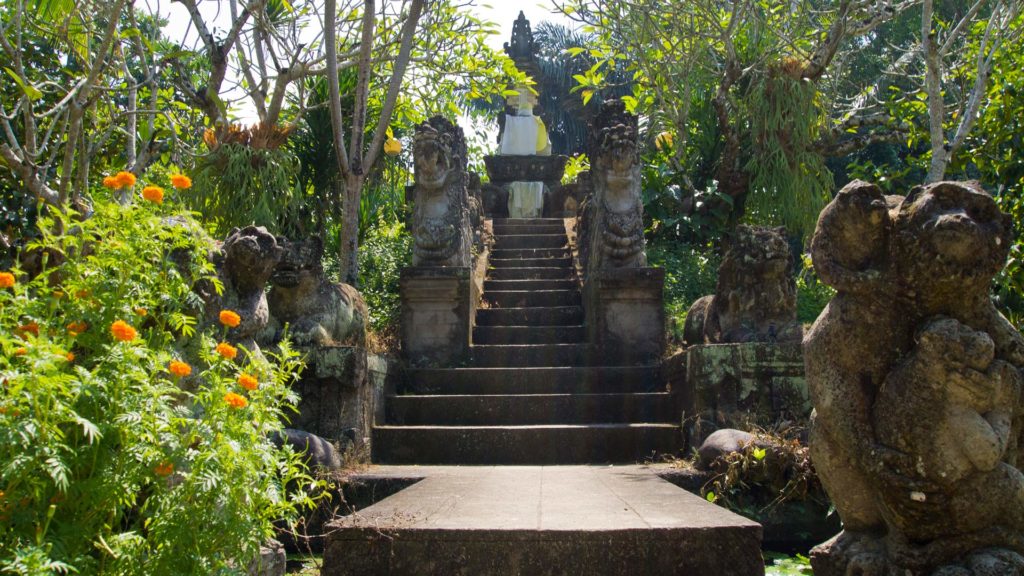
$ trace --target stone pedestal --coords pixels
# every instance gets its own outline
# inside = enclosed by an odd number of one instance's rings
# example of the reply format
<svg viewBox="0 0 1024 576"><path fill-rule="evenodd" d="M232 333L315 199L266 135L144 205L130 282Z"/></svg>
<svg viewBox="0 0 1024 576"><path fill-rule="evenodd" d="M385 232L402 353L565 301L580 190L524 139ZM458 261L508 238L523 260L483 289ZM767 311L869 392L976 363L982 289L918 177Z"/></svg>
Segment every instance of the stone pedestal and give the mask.
<svg viewBox="0 0 1024 576"><path fill-rule="evenodd" d="M307 349L307 368L293 389L300 395L299 414L293 416L288 426L314 434L335 443L362 445L368 437L375 422L383 422L383 398L393 386L395 373L386 358L370 354L364 348L345 346L316 346Z"/></svg>
<svg viewBox="0 0 1024 576"><path fill-rule="evenodd" d="M710 433L721 428L746 428L746 423L766 426L783 419L806 419L810 415L811 407L805 378L802 348L799 342L775 343L753 342L736 344L717 344L693 346L687 349L686 380L680 387L683 409L684 431L690 447L698 447ZM673 390L680 384L673 382Z"/></svg>
<svg viewBox="0 0 1024 576"><path fill-rule="evenodd" d="M602 365L626 365L653 364L660 361L665 347L665 317L663 303L664 270L659 268L612 268L592 271L583 288L585 312L589 342L593 347L595 358Z"/></svg>
<svg viewBox="0 0 1024 576"><path fill-rule="evenodd" d="M403 269L400 281L401 305L401 333L403 357L413 366L449 366L459 362L468 356L471 334L473 303L473 291L470 267L411 267Z"/></svg>

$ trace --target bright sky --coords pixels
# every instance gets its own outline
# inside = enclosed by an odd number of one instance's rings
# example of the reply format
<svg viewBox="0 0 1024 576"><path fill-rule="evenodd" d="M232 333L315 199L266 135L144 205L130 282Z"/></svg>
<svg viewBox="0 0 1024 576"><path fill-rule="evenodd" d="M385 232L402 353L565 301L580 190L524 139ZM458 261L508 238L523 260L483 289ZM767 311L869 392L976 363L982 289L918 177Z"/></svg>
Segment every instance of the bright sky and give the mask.
<svg viewBox="0 0 1024 576"><path fill-rule="evenodd" d="M553 13L551 1L485 0L474 0L469 8L479 18L500 24L500 34L491 36L490 43L493 48L500 50L505 42L509 42L514 21L521 10L534 27L542 21L553 21L568 25L572 24L564 15ZM164 32L169 38L186 38L186 45L192 47L196 38L194 27L190 27L190 21L187 11L182 4L168 0L145 0L151 10L167 15L169 23ZM215 0L199 0L200 10L213 30L215 36L221 36L225 33L230 21L228 3ZM242 122L251 122L255 120L250 103L244 102L233 110Z"/></svg>

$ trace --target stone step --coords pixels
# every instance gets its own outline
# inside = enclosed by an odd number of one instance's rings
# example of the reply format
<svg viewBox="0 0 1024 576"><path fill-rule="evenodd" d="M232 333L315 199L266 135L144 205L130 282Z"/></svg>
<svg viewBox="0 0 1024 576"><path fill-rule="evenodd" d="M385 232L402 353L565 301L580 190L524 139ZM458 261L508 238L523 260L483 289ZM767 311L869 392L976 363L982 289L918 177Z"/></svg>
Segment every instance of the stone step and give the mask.
<svg viewBox="0 0 1024 576"><path fill-rule="evenodd" d="M576 271L570 267L543 267L521 268L492 268L487 271L487 279L492 280L517 280L540 279L575 279L576 275Z"/></svg>
<svg viewBox="0 0 1024 576"><path fill-rule="evenodd" d="M515 367L538 366L556 367L567 366L582 366L587 364L588 350L587 344L528 344L524 345L477 345L470 347L471 365L478 367Z"/></svg>
<svg viewBox="0 0 1024 576"><path fill-rule="evenodd" d="M415 476L421 480L402 491L352 515L337 518L326 526L327 540L321 571L322 576L559 576L585 574L589 576L752 576L764 574L759 525L660 479L650 467L633 466L597 467L588 466L518 467L373 467L397 475Z"/></svg>
<svg viewBox="0 0 1024 576"><path fill-rule="evenodd" d="M386 401L387 425L416 426L480 426L615 423L643 422L650 423L678 423L679 413L672 396L666 392L657 393L623 394L493 395L421 395L389 396Z"/></svg>
<svg viewBox="0 0 1024 576"><path fill-rule="evenodd" d="M579 283L574 279L546 280L541 279L537 280L486 280L484 286L485 293L489 291L530 290L579 290Z"/></svg>
<svg viewBox="0 0 1024 576"><path fill-rule="evenodd" d="M473 343L477 345L496 344L544 344L583 343L586 337L584 325L576 326L476 326L473 331Z"/></svg>
<svg viewBox="0 0 1024 576"><path fill-rule="evenodd" d="M551 224L495 224L494 230L495 236L545 234L565 234L565 225L561 221Z"/></svg>
<svg viewBox="0 0 1024 576"><path fill-rule="evenodd" d="M564 226L564 219L560 218L496 218L491 221L495 227L508 226Z"/></svg>
<svg viewBox="0 0 1024 576"><path fill-rule="evenodd" d="M637 366L633 367L546 367L492 368L457 368L449 369L435 368L413 369L409 371L408 378L403 387L404 392L415 394L452 394L459 395L522 394L607 393L655 392L665 390L660 366Z"/></svg>
<svg viewBox="0 0 1024 576"><path fill-rule="evenodd" d="M628 424L544 425L524 426L375 426L372 433L372 458L375 463L390 464L453 464L468 465L633 463L643 461L657 455L675 455L682 447L681 427L673 424Z"/></svg>
<svg viewBox="0 0 1024 576"><path fill-rule="evenodd" d="M484 291L483 300L493 308L516 308L539 307L572 306L582 305L580 289L571 290L520 290L498 291Z"/></svg>
<svg viewBox="0 0 1024 576"><path fill-rule="evenodd" d="M496 249L490 253L490 258L495 259L518 259L525 258L529 259L552 258L563 258L570 257L570 251L567 246L562 248L530 248Z"/></svg>
<svg viewBox="0 0 1024 576"><path fill-rule="evenodd" d="M499 249L540 248L561 248L567 245L567 236L564 233L560 234L538 234L508 235L496 236L494 248Z"/></svg>
<svg viewBox="0 0 1024 576"><path fill-rule="evenodd" d="M561 306L559 307L507 308L477 309L475 322L476 326L573 326L583 324L584 315L582 306Z"/></svg>
<svg viewBox="0 0 1024 576"><path fill-rule="evenodd" d="M572 259L568 257L562 258L543 258L531 259L525 258L503 259L491 258L488 262L488 276L494 270L506 268L532 268L549 267L562 268L574 273Z"/></svg>

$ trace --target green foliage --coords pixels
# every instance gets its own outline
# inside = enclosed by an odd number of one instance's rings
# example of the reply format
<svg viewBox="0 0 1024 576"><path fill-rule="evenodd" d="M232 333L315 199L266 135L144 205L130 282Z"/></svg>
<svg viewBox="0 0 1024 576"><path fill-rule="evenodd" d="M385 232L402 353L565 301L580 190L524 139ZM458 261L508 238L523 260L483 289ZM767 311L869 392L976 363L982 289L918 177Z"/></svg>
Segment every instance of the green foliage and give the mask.
<svg viewBox="0 0 1024 576"><path fill-rule="evenodd" d="M664 297L666 311L673 337L680 341L687 312L692 303L704 295L712 294L715 290L720 259L712 250L670 240L656 240L647 245L648 265L664 268L666 273Z"/></svg>
<svg viewBox="0 0 1024 576"><path fill-rule="evenodd" d="M796 280L797 292L797 316L799 321L803 323L813 323L836 293L834 289L821 282L815 272L809 255L804 255L801 268Z"/></svg>
<svg viewBox="0 0 1024 576"><path fill-rule="evenodd" d="M217 236L224 236L233 228L253 224L264 226L273 232L289 235L294 234L303 199L296 191L292 183L299 170L299 162L293 152L283 148L259 148L240 143L221 143L197 162L192 193L186 196L189 207L203 214L204 220Z"/></svg>
<svg viewBox="0 0 1024 576"><path fill-rule="evenodd" d="M749 111L752 150L745 168L751 177L750 190L746 203L748 217L757 223L785 225L791 233L806 237L812 233L819 213L829 201L833 182L831 174L815 147L824 121L824 111L819 104L816 84L791 76L783 71L770 68L768 73L760 76L747 93L746 104Z"/></svg>
<svg viewBox="0 0 1024 576"><path fill-rule="evenodd" d="M399 318L399 279L401 268L411 261L412 245L412 238L402 223L378 226L371 231L362 245L359 254L360 262L359 267L360 275L358 288L366 300L370 313L370 325L373 330L381 332L395 332Z"/></svg>
<svg viewBox="0 0 1024 576"><path fill-rule="evenodd" d="M92 218L54 212L40 219L40 238L28 247L43 259L43 272L32 278L27 271L13 269L18 283L0 293L0 572L30 575L68 573L114 575L239 574L274 530L273 521L294 519L315 486L296 453L275 447L269 436L279 429L297 399L289 387L302 365L286 344L271 360L228 360L213 352L225 329L199 329L197 317L201 304L192 288L197 281L213 279L214 268L207 258L208 241L188 214L147 202L125 206L98 198ZM243 371L259 378L258 389L244 390L236 381ZM190 364L191 376L173 376L168 368L173 360ZM131 327L113 331L118 320Z"/></svg>
<svg viewBox="0 0 1024 576"><path fill-rule="evenodd" d="M719 192L716 182L712 180L705 190L690 190L684 174L673 168L666 158L659 155L642 165L642 195L645 219L649 222L647 228L651 235L658 238L673 239L689 243L705 244L720 237L728 225L733 203L732 198Z"/></svg>
<svg viewBox="0 0 1024 576"><path fill-rule="evenodd" d="M771 564L766 567L765 576L809 576L813 575L810 563L810 559L806 556L799 554L791 556L768 552L764 554L766 560L770 560Z"/></svg>

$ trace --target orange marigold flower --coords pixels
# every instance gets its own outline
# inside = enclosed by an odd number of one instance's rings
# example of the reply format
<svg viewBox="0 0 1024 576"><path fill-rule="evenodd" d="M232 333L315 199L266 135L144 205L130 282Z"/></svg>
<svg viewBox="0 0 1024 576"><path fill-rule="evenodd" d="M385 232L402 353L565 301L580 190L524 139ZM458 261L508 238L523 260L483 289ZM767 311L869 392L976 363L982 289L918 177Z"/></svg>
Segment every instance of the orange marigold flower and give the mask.
<svg viewBox="0 0 1024 576"><path fill-rule="evenodd" d="M117 176L107 176L103 178L102 183L103 186L109 189L115 189L120 187L119 181Z"/></svg>
<svg viewBox="0 0 1024 576"><path fill-rule="evenodd" d="M172 462L165 461L158 464L154 467L154 471L156 475L164 477L171 475L174 471L174 466Z"/></svg>
<svg viewBox="0 0 1024 576"><path fill-rule="evenodd" d="M247 406L248 402L246 398L238 394L232 392L228 392L224 397L225 402L232 407L237 408L243 408Z"/></svg>
<svg viewBox="0 0 1024 576"><path fill-rule="evenodd" d="M23 347L18 347L20 348L15 349L13 353L16 356L22 356L26 354L27 354L27 349Z"/></svg>
<svg viewBox="0 0 1024 576"><path fill-rule="evenodd" d="M85 322L79 321L75 321L77 322L72 322L67 325L67 331L70 335L75 336L85 332L88 328L88 326Z"/></svg>
<svg viewBox="0 0 1024 576"><path fill-rule="evenodd" d="M170 176L170 180L173 187L179 189L187 189L191 187L192 183L191 179L187 176L182 174L175 174Z"/></svg>
<svg viewBox="0 0 1024 576"><path fill-rule="evenodd" d="M137 307L132 310L138 315L141 316L145 316L148 314L148 310L146 308L142 307Z"/></svg>
<svg viewBox="0 0 1024 576"><path fill-rule="evenodd" d="M259 385L258 380L255 376L246 373L242 373L238 378L238 384L243 388L250 391L253 391L257 389Z"/></svg>
<svg viewBox="0 0 1024 576"><path fill-rule="evenodd" d="M216 348L216 352L224 358L229 359L234 359L237 355L237 349L229 344L224 342L218 344Z"/></svg>
<svg viewBox="0 0 1024 576"><path fill-rule="evenodd" d="M237 327L241 321L240 315L233 311L225 309L219 312L219 319L220 323L230 328Z"/></svg>
<svg viewBox="0 0 1024 576"><path fill-rule="evenodd" d="M133 173L126 171L122 171L117 173L114 177L117 187L130 187L135 185L136 181L136 177Z"/></svg>
<svg viewBox="0 0 1024 576"><path fill-rule="evenodd" d="M8 272L0 272L0 288L9 288L13 287L16 283L16 278L12 273Z"/></svg>
<svg viewBox="0 0 1024 576"><path fill-rule="evenodd" d="M137 331L132 326L121 320L117 320L112 324L110 329L111 333L115 339L126 342L134 340L137 336Z"/></svg>
<svg viewBox="0 0 1024 576"><path fill-rule="evenodd" d="M65 355L65 359L69 362L73 362L76 358L75 354L74 353L69 351Z"/></svg>
<svg viewBox="0 0 1024 576"><path fill-rule="evenodd" d="M154 185L149 185L142 189L142 195L145 200L158 204L162 204L164 195L163 189Z"/></svg>
<svg viewBox="0 0 1024 576"><path fill-rule="evenodd" d="M39 333L39 325L34 321L18 326L15 330L15 332L19 337L24 338L28 334L38 337Z"/></svg>
<svg viewBox="0 0 1024 576"><path fill-rule="evenodd" d="M170 362L168 369L171 374L177 377L184 377L190 375L192 370L191 366L187 363L175 360Z"/></svg>

